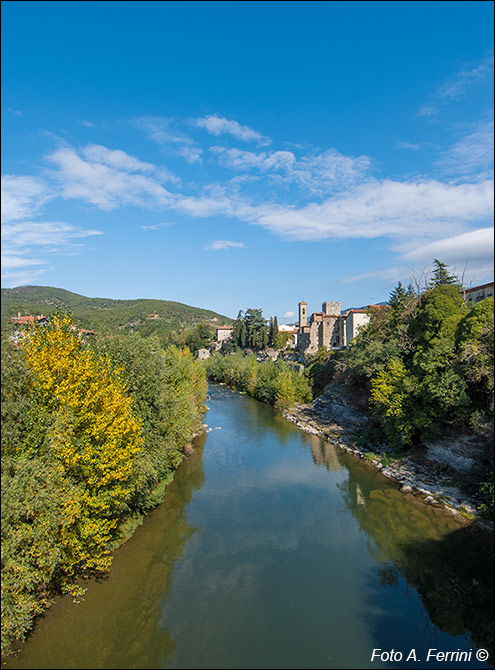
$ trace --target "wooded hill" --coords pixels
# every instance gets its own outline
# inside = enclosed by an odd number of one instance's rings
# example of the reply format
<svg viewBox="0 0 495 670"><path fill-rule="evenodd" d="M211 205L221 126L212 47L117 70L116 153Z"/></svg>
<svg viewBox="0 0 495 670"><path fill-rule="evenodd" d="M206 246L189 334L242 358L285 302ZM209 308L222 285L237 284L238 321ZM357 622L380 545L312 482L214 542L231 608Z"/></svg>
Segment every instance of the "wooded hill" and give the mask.
<svg viewBox="0 0 495 670"><path fill-rule="evenodd" d="M11 316L30 314L43 314L47 316L59 310L69 310L80 327L94 330L100 333L110 334L137 331L144 335L155 333L164 337L174 331L178 332L185 328L200 323L215 325L223 325L232 323L232 319L210 310L194 307L177 302L154 299L117 300L106 298L91 298L59 288L40 286L24 286L1 290L1 318L3 327ZM159 317L150 318L151 314Z"/></svg>

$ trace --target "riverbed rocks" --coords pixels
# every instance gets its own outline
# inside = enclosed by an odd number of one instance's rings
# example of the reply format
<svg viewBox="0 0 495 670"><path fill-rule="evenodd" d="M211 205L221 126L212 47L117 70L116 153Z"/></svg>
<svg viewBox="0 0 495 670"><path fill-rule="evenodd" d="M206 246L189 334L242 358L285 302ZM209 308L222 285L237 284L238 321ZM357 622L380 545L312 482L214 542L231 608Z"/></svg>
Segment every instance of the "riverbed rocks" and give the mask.
<svg viewBox="0 0 495 670"><path fill-rule="evenodd" d="M356 439L368 423L368 416L351 405L344 389L331 383L319 397L309 404L296 406L284 412L284 416L303 430L327 440L368 463L386 477L396 482L404 493L421 497L426 504L444 507L454 514L473 519L476 515L478 501L459 489L452 480L468 474L473 464L472 452L477 448L472 437L464 436L431 442L419 453L413 453L401 458L393 458L387 455L392 451L388 445L373 445L373 452L368 448L357 444Z"/></svg>

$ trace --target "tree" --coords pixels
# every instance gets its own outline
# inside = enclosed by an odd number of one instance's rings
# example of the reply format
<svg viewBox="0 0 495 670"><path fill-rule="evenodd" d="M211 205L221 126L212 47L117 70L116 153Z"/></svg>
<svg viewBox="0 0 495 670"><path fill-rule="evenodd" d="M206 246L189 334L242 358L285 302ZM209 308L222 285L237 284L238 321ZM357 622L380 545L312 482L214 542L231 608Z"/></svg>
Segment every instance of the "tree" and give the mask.
<svg viewBox="0 0 495 670"><path fill-rule="evenodd" d="M455 287L460 290L462 287L462 283L456 275L451 275L448 270L448 265L436 259L433 260L434 266L432 276L430 282L429 288L432 288L443 285L450 285Z"/></svg>
<svg viewBox="0 0 495 670"><path fill-rule="evenodd" d="M41 405L47 408L53 415L53 422L45 438L43 447L52 453L67 481L77 486L78 494L69 502L67 511L71 521L63 529L61 544L65 553L65 570L70 574L94 570L99 571L108 569L110 562L108 546L111 539L115 538L136 480L136 460L143 447L142 426L133 414L133 400L127 392L119 372L114 370L108 357L97 358L91 350L84 348L69 317L54 317L47 326L32 326L22 344L27 364L34 374L36 391Z"/></svg>

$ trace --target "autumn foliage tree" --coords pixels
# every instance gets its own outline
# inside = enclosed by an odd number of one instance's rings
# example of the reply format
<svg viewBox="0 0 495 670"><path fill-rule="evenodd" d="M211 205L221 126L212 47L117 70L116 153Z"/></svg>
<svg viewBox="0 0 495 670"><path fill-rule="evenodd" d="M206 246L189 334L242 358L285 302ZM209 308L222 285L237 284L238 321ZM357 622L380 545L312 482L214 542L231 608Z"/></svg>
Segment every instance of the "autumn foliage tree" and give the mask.
<svg viewBox="0 0 495 670"><path fill-rule="evenodd" d="M163 480L170 481L170 475L184 457L182 448L200 426L206 392L205 373L188 349L169 348L164 351L158 338L127 336L100 342L91 346L81 341L75 326L68 316L55 316L48 325L31 327L17 337L17 346L5 338L2 349L2 650L6 650L13 639L22 638L31 625L33 617L43 611L58 591L77 593L76 578L106 571L111 563L111 551L123 538L132 522L160 500L157 490Z"/></svg>

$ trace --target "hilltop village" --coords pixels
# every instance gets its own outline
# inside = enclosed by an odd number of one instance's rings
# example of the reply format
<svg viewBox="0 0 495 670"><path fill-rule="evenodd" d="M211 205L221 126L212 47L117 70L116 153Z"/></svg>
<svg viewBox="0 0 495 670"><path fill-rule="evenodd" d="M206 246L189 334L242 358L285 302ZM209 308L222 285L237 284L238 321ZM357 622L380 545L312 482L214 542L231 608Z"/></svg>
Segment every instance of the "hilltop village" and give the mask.
<svg viewBox="0 0 495 670"><path fill-rule="evenodd" d="M293 325L279 325L277 330L290 336L287 345L303 356L315 353L320 349L335 350L347 347L350 340L356 336L360 328L368 323L370 318L366 311L371 307L380 308L380 305L370 305L365 308L347 310L342 312L340 302L323 301L321 312L314 312L308 319L307 302L301 301L298 305L299 322ZM215 349L219 350L231 340L234 328L230 324L216 327L216 344ZM202 352L201 356L206 356L206 352Z"/></svg>
<svg viewBox="0 0 495 670"><path fill-rule="evenodd" d="M278 325L278 331L290 336L286 345L298 352L302 357L316 353L319 349L333 350L346 349L351 340L356 337L360 329L367 325L371 319L368 313L369 308L380 309L387 306L382 303L342 311L340 301L323 301L321 312L313 312L308 318L307 302L303 300L298 303L298 323L291 325ZM485 284L461 290L464 303L470 307L487 297L493 296L494 290L494 283L490 282ZM216 326L216 337L215 350L221 350L232 338L234 327L230 325ZM208 357L209 351L203 348L199 353L199 357Z"/></svg>

